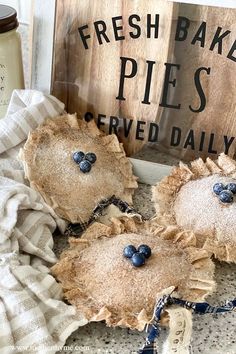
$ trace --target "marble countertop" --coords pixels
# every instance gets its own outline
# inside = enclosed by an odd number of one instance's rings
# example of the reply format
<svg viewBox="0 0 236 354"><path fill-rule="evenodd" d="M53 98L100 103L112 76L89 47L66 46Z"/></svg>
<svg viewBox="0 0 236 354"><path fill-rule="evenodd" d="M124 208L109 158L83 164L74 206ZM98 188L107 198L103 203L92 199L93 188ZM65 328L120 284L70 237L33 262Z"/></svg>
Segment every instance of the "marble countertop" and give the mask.
<svg viewBox="0 0 236 354"><path fill-rule="evenodd" d="M145 336L145 332L132 331L127 329L106 327L104 323L91 323L78 329L68 338L64 347L58 354L98 354L135 354L143 345ZM236 354L236 338L235 334L236 312L217 315L193 315L193 330L191 348L192 354ZM216 268L215 277L218 285L215 293L210 296L207 300L213 305L222 304L227 300L235 298L236 290L236 264L229 264L216 262ZM141 184L134 197L134 204L137 210L146 217L151 217L154 212L151 200L150 186ZM55 252L59 255L63 249L67 248L67 241L64 236L55 236ZM162 329L158 343L160 348L167 335L167 329Z"/></svg>

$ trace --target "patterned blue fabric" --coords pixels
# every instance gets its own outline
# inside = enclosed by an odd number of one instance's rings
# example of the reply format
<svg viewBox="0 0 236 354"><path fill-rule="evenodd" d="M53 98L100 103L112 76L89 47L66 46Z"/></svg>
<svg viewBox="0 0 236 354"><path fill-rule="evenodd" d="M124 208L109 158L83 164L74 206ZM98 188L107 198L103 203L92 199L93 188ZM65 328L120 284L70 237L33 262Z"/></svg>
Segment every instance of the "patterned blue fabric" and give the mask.
<svg viewBox="0 0 236 354"><path fill-rule="evenodd" d="M154 316L152 323L148 327L148 334L143 348L138 351L138 354L157 354L157 350L155 347L155 341L159 334L159 325L162 313L168 307L173 305L177 305L193 311L193 313L202 314L208 314L206 313L214 314L227 312L232 311L236 311L236 297L234 300L225 302L225 305L219 306L211 306L209 303L205 302L200 303L192 302L186 300L182 300L171 296L172 295L165 295L158 301L155 307Z"/></svg>
<svg viewBox="0 0 236 354"><path fill-rule="evenodd" d="M108 206L113 205L117 207L121 212L128 214L135 214L139 216L141 220L145 221L145 218L126 202L118 198L114 195L109 198L104 199L99 202L99 203L94 209L90 218L87 222L83 223L69 224L64 232L65 236L72 236L77 237L81 236L82 232L85 230L102 215L104 211Z"/></svg>
<svg viewBox="0 0 236 354"><path fill-rule="evenodd" d="M222 306L212 306L206 302L200 303L191 302L171 297L171 295L168 301L168 305L173 305L173 304L181 306L188 309L192 309L194 313L201 314L205 314L209 313L214 314L219 313L232 311L236 311L236 299L226 302L226 304Z"/></svg>

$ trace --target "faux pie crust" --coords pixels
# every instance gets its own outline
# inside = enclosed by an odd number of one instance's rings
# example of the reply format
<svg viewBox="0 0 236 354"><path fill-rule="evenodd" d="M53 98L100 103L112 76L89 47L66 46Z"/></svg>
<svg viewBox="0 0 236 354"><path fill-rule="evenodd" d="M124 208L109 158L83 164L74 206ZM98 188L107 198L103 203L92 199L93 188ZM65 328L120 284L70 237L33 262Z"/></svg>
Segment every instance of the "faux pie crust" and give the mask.
<svg viewBox="0 0 236 354"><path fill-rule="evenodd" d="M222 153L215 162L208 157L205 162L201 159L196 160L187 165L180 163L178 167L173 168L172 172L153 188L153 200L155 204L156 211L159 222L164 225L174 225L180 227L185 230L194 232L197 240L197 245L213 253L218 260L230 262L236 262L236 206L235 197L233 203L229 204L222 204L212 190L214 183L221 182L225 183L236 182L236 161Z"/></svg>
<svg viewBox="0 0 236 354"><path fill-rule="evenodd" d="M71 115L67 114L47 121L30 134L24 147L19 154L24 164L25 174L30 181L30 185L40 193L48 204L52 207L59 216L73 223L85 223L89 218L93 210L102 199L115 195L128 203L132 203L132 194L137 186L136 177L133 176L131 163L127 159L123 148L115 135L105 136L97 127L94 121L87 123L84 121L77 119L76 115ZM92 152L96 154L97 159L90 172L85 174L80 171L78 165L73 161L72 156L73 152L80 150L84 152Z"/></svg>
<svg viewBox="0 0 236 354"><path fill-rule="evenodd" d="M195 238L193 234L180 232L174 227L164 228L157 224L155 220L146 224L145 228L139 227L131 220L123 217L123 221L114 219L110 226L96 223L89 227L80 239L70 238L70 248L62 254L60 260L52 269L52 273L62 284L65 298L76 307L78 312L83 314L88 321L100 321L105 320L107 325L126 327L133 329L143 330L145 325L151 321L157 296L169 289L177 289L175 295L194 301L203 300L214 288L213 274L214 266L206 250L195 248ZM135 268L131 265L130 261L123 257L123 248L129 244L137 245L147 243L152 249L152 254L143 267Z"/></svg>

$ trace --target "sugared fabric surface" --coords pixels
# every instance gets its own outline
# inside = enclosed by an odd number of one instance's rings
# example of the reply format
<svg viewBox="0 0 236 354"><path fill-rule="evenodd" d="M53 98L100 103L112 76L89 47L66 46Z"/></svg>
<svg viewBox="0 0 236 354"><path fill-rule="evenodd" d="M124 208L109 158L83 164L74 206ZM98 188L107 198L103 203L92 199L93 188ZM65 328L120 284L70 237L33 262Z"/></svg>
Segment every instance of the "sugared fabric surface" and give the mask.
<svg viewBox="0 0 236 354"><path fill-rule="evenodd" d="M64 115L55 119L51 119L31 133L21 153L21 157L24 162L26 176L29 180L32 187L39 191L45 200L55 211L59 216L74 223L84 223L88 221L94 209L100 201L114 195L132 204L132 195L137 185L136 179L132 173L132 165L126 157L122 146L115 135L105 136L97 127L94 121L87 123L79 119L74 115ZM85 173L80 170L80 166L73 159L73 154L78 151L86 154L90 153L95 154L96 160L91 166L91 170ZM85 167L91 165L84 160Z"/></svg>
<svg viewBox="0 0 236 354"><path fill-rule="evenodd" d="M219 260L231 262L236 262L236 196L227 189L229 185L236 187L236 161L225 155L221 154L217 160L213 161L208 158L205 163L200 159L194 161L188 166L180 163L179 167L174 168L170 176L166 177L153 188L153 198L156 206L157 216L164 225L176 225L182 227L184 230L193 231L196 235L199 245L212 252ZM217 189L214 190L216 185L220 185L223 190L221 194Z"/></svg>
<svg viewBox="0 0 236 354"><path fill-rule="evenodd" d="M180 297L197 300L203 299L214 287L213 275L214 267L206 251L194 247L194 241L189 234L178 233L178 230L158 228L157 224L139 229L119 234L118 228L114 234L111 227L96 223L89 228L80 239L71 238L70 243L71 247L62 254L60 261L52 269L53 273L62 283L66 298L76 307L79 313L83 313L89 321L96 321L105 320L110 326L125 326L142 330L152 317L157 294L170 287L177 289ZM147 244L153 252L150 257L142 267L136 268L123 255L124 248L128 245L134 245L137 249L140 244ZM150 232L153 228L154 233Z"/></svg>

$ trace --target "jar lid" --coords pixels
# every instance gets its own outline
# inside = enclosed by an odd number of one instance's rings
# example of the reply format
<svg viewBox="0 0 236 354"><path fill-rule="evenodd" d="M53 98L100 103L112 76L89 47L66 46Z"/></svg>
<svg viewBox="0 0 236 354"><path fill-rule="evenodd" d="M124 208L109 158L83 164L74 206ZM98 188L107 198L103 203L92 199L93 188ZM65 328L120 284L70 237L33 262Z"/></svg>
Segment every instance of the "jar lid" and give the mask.
<svg viewBox="0 0 236 354"><path fill-rule="evenodd" d="M9 6L3 5L0 4L0 33L8 32L9 31L18 27L17 13L15 9Z"/></svg>

